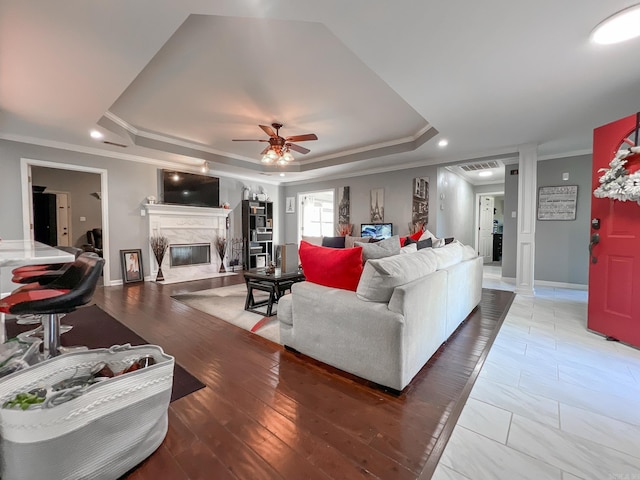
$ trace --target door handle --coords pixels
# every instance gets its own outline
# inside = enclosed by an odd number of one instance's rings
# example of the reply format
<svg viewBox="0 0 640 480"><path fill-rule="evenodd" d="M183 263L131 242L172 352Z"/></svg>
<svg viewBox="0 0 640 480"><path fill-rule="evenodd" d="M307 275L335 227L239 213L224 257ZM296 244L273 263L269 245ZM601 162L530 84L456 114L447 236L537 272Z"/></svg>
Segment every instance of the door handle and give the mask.
<svg viewBox="0 0 640 480"><path fill-rule="evenodd" d="M593 255L593 247L599 243L600 241L600 235L597 233L593 233L591 236L591 240L589 244L589 253L591 258L591 262L595 264L596 262L597 264L597 259L598 258Z"/></svg>

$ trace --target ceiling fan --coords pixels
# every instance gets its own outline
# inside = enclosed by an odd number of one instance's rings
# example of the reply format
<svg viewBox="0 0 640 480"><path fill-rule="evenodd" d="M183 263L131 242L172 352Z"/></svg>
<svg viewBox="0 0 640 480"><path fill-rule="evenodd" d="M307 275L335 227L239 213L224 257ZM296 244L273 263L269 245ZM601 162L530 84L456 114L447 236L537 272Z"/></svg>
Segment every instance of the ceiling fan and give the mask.
<svg viewBox="0 0 640 480"><path fill-rule="evenodd" d="M280 164L285 164L290 161L294 160L293 156L290 151L291 150L304 154L310 153L310 150L291 142L298 142L316 140L319 138L314 134L294 135L295 136L283 137L279 136L279 129L284 126L279 123L272 123L271 126L259 125L259 127L271 138L267 139L234 139L231 141L250 141L267 142L270 144L261 152L263 163L269 163L276 162Z"/></svg>

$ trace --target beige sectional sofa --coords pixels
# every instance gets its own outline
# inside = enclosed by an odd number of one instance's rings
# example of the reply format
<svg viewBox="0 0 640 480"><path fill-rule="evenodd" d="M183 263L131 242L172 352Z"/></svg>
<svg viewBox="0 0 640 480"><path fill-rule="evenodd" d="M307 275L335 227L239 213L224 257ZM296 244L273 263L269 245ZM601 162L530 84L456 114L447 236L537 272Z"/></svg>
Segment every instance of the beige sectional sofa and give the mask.
<svg viewBox="0 0 640 480"><path fill-rule="evenodd" d="M379 259L367 260L356 292L327 287L309 282L293 284L292 293L281 298L278 307L281 340L283 344L313 358L381 385L402 391L440 346L480 302L482 286L482 260L471 247L455 242L439 248L429 248Z"/></svg>

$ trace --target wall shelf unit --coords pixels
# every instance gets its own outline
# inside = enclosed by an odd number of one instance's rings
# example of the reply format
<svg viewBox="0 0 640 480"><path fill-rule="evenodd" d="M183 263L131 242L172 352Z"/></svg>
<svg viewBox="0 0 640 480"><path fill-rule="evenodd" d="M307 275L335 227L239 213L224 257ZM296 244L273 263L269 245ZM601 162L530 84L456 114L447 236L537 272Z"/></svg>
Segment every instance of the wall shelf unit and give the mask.
<svg viewBox="0 0 640 480"><path fill-rule="evenodd" d="M242 205L242 233L245 241L245 245L243 257L245 269L265 267L271 261L273 261L273 203L268 201L248 200L243 200Z"/></svg>

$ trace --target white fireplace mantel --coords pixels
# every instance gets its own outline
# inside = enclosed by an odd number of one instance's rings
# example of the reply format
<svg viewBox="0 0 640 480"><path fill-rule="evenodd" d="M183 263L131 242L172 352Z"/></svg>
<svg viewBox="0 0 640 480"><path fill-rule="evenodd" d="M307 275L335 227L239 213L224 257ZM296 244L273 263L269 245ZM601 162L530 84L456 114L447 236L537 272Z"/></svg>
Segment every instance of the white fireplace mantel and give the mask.
<svg viewBox="0 0 640 480"><path fill-rule="evenodd" d="M211 247L211 263L185 266L171 267L168 256L163 257L162 268L165 280L169 283L207 278L218 275L220 267L220 262L215 245L217 238L222 237L226 238L228 231L228 217L232 210L223 208L212 208L165 204L146 204L145 208L148 215L149 237L161 234L169 239L170 245L199 244L208 243ZM151 272L153 279L157 273L157 266L154 256L150 248Z"/></svg>
<svg viewBox="0 0 640 480"><path fill-rule="evenodd" d="M200 207L182 205L166 204L146 204L145 207L148 214L161 215L171 215L194 216L221 216L226 217L231 213L232 209Z"/></svg>

